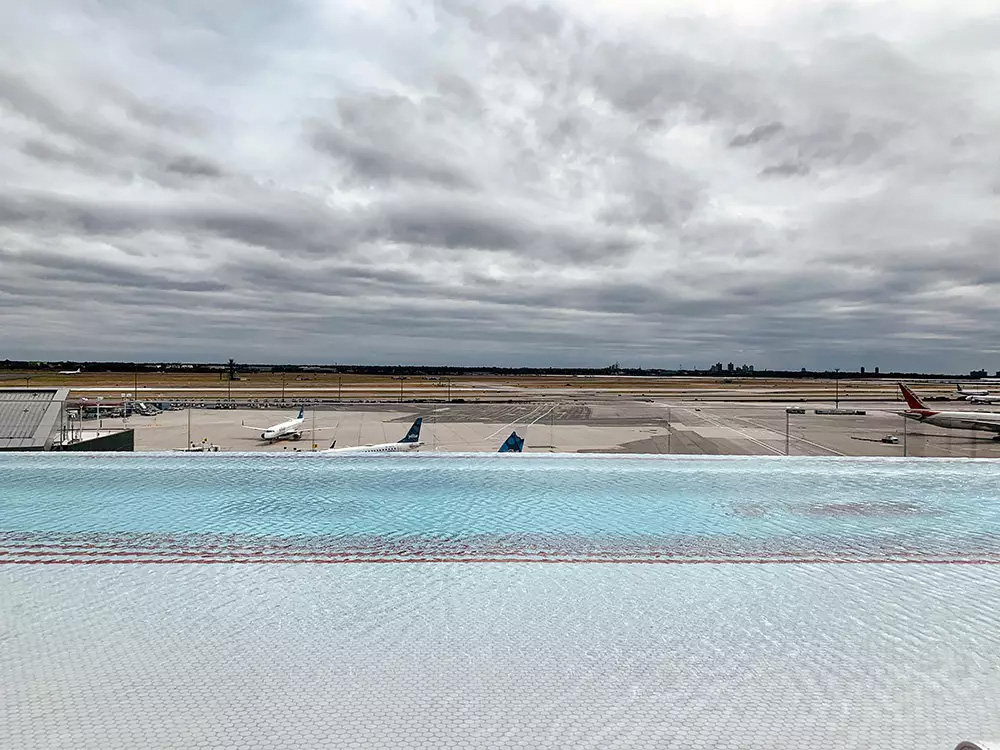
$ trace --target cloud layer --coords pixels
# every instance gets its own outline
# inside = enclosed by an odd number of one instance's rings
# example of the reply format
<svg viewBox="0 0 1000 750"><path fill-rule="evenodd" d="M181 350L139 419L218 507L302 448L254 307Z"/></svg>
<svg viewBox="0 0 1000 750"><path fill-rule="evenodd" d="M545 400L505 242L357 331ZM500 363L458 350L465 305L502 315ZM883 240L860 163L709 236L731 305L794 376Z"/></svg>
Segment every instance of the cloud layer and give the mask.
<svg viewBox="0 0 1000 750"><path fill-rule="evenodd" d="M1000 365L1000 98L999 18L985 5L928 2L850 3L636 3L623 12L610 3L330 2L105 3L54 1L40 4L7 3L0 43L0 340L7 357L502 364L704 366L719 359L777 367L873 367L956 371Z"/></svg>

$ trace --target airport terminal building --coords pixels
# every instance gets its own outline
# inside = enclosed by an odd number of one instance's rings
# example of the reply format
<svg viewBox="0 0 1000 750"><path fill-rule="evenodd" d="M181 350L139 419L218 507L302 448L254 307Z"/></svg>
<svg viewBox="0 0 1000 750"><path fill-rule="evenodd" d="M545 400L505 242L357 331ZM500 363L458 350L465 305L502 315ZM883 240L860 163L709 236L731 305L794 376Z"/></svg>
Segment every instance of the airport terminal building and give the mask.
<svg viewBox="0 0 1000 750"><path fill-rule="evenodd" d="M106 431L84 430L78 420L75 425L67 419L67 400L70 388L0 388L0 451L46 451L50 450L101 451L134 451L134 433L131 429Z"/></svg>

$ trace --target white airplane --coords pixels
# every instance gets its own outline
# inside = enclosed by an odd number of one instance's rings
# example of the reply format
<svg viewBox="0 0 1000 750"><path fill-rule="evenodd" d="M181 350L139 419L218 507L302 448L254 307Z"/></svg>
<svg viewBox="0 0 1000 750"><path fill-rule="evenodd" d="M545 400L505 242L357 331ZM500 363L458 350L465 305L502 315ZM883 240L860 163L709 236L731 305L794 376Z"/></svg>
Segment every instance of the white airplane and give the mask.
<svg viewBox="0 0 1000 750"><path fill-rule="evenodd" d="M419 435L422 422L422 418L418 418L413 424L403 439L396 443L380 444L336 449L334 441L330 448L320 452L323 453L349 454L354 453L385 453L404 452L416 450L424 444L419 441ZM501 446L498 452L523 452L524 439L514 431Z"/></svg>
<svg viewBox="0 0 1000 750"><path fill-rule="evenodd" d="M419 439L422 423L422 418L417 418L411 426L405 436L399 442L340 448L336 448L336 439L332 443L331 447L319 452L324 454L371 453L381 453L404 452L418 450L423 444Z"/></svg>
<svg viewBox="0 0 1000 750"><path fill-rule="evenodd" d="M59 371L58 375L59 374L64 375L71 375L80 374L81 372L81 368L74 370Z"/></svg>
<svg viewBox="0 0 1000 750"><path fill-rule="evenodd" d="M956 393L954 394L957 398L971 401L973 397L989 396L989 391L985 389L963 389L962 384L956 384Z"/></svg>
<svg viewBox="0 0 1000 750"><path fill-rule="evenodd" d="M260 439L272 442L280 439L289 438L293 440L299 440L302 436L302 427L304 420L304 407L300 407L298 415L296 418L265 428L246 425L244 421L240 425L246 428L261 431Z"/></svg>
<svg viewBox="0 0 1000 750"><path fill-rule="evenodd" d="M903 413L904 417L923 423L945 428L958 429L976 430L1000 433L1000 413L990 412L960 411L936 411L927 408L913 392L905 384L901 383L899 385L909 409ZM999 433L994 439L1000 439Z"/></svg>
<svg viewBox="0 0 1000 750"><path fill-rule="evenodd" d="M982 404L987 404L1000 403L1000 395L975 395L969 397L967 400L973 403Z"/></svg>

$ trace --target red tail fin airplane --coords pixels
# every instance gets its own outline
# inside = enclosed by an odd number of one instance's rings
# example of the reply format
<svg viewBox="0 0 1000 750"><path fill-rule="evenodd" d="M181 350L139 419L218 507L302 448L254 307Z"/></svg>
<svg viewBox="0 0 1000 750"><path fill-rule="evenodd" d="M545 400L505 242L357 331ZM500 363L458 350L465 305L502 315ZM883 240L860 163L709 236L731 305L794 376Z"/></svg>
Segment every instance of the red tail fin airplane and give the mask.
<svg viewBox="0 0 1000 750"><path fill-rule="evenodd" d="M901 382L899 386L909 409L903 413L905 417L920 422L944 428L975 430L1000 433L1000 413L967 411L936 411L928 408L912 390ZM1000 439L999 433L995 439Z"/></svg>

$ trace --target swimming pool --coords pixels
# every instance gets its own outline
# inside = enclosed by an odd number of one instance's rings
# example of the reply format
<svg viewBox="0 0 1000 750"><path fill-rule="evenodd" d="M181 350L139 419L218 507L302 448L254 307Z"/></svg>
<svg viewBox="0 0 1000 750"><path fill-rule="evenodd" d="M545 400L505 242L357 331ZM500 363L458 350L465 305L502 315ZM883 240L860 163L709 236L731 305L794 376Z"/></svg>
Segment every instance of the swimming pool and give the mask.
<svg viewBox="0 0 1000 750"><path fill-rule="evenodd" d="M689 747L700 743L721 748L862 747L952 748L964 736L1000 736L1000 625L1000 466L989 461L548 456L347 456L0 454L0 675L0 747L189 747L198 743L283 747L376 746Z"/></svg>

